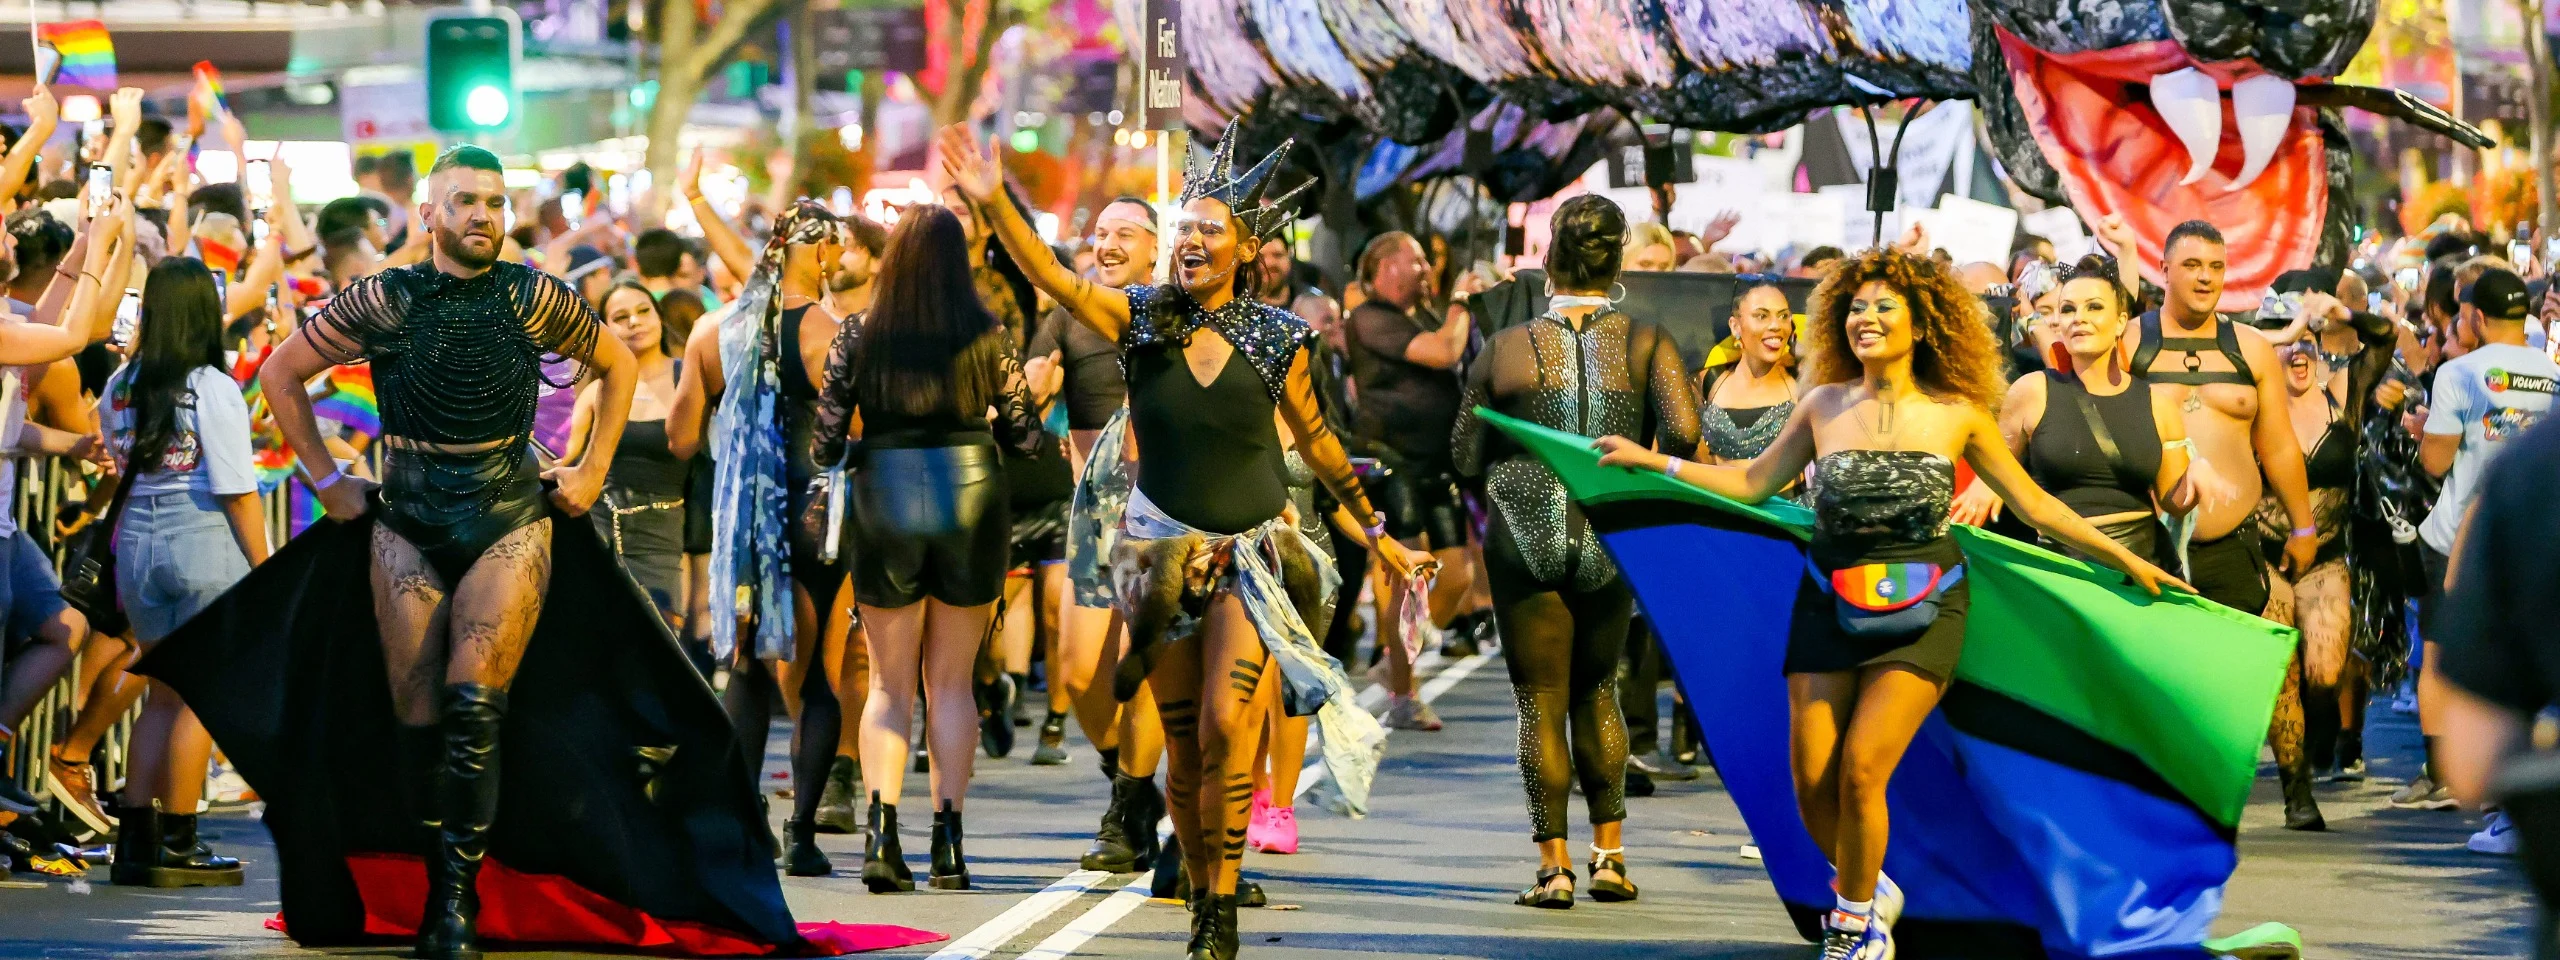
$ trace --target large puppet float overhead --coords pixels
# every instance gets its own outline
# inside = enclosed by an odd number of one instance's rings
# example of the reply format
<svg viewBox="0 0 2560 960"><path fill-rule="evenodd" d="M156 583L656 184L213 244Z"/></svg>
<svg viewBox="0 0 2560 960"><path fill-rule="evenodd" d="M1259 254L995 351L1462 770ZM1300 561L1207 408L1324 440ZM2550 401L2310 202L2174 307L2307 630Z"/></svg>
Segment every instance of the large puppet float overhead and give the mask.
<svg viewBox="0 0 2560 960"><path fill-rule="evenodd" d="M2232 241L2225 309L2251 309L2281 271L2342 260L2349 242L2347 212L2329 201L2344 194L2351 167L2336 109L2354 107L2403 120L2479 148L2488 137L2410 95L2334 82L2373 27L2374 0L2260 4L2222 0L1343 0L1194 0L1182 6L1191 49L1191 127L1212 137L1233 117L1256 145L1295 135L1307 150L1301 173L1350 179L1335 202L1364 198L1397 184L1467 173L1503 202L1539 199L1565 187L1611 143L1630 140L1629 118L1705 130L1764 132L1796 125L1813 109L1901 100L1979 100L1994 151L2019 189L2093 219L2120 214L2142 237L2145 268L2157 281L2158 238L2186 218L2215 221Z"/></svg>

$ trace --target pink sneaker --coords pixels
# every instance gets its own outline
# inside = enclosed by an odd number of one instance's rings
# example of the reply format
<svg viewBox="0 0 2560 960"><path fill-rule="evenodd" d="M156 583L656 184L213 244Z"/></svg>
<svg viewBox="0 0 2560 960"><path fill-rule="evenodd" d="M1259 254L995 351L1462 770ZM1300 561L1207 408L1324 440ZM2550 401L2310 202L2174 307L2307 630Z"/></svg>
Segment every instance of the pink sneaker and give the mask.
<svg viewBox="0 0 2560 960"><path fill-rule="evenodd" d="M1268 790L1257 789L1252 796L1246 838L1249 849L1262 850L1270 837L1273 808Z"/></svg>
<svg viewBox="0 0 2560 960"><path fill-rule="evenodd" d="M1266 835L1257 848L1261 852L1271 854L1290 855L1298 852L1299 838L1293 806L1275 806L1270 809Z"/></svg>

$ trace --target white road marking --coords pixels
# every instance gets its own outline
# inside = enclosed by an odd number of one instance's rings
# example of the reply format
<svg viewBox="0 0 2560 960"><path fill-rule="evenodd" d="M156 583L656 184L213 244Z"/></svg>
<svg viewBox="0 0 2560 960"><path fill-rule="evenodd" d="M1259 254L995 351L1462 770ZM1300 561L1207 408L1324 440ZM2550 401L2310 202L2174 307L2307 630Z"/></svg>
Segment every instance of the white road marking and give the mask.
<svg viewBox="0 0 2560 960"><path fill-rule="evenodd" d="M1148 901L1152 880L1152 871L1142 874L1062 929L1043 940L1021 956L1020 960L1063 960L1084 944Z"/></svg>
<svg viewBox="0 0 2560 960"><path fill-rule="evenodd" d="M1079 870L1049 885L931 955L926 960L983 960L1031 927L1074 902L1110 875L1102 872ZM1023 960L1060 960L1147 901L1153 874L1146 872L1022 955ZM1486 651L1449 664L1421 686L1416 695L1427 704L1480 667L1493 654ZM1390 696L1383 684L1372 684L1357 696L1362 709L1378 710ZM1419 675L1446 662L1436 649L1415 660L1414 669ZM1321 770L1319 764L1310 764L1302 775L1296 796L1303 796Z"/></svg>
<svg viewBox="0 0 2560 960"><path fill-rule="evenodd" d="M1060 879L932 954L927 960L982 960L1030 927L1078 898L1111 875L1101 871L1078 870Z"/></svg>

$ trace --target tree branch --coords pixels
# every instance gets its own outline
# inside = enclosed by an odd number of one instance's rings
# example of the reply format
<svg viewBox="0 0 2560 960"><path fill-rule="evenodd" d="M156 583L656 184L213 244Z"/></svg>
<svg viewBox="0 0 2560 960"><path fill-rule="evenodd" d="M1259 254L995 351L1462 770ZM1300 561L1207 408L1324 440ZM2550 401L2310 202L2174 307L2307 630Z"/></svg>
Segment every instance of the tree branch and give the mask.
<svg viewBox="0 0 2560 960"><path fill-rule="evenodd" d="M682 65L688 74L699 77L732 51L744 38L749 30L778 6L778 0L730 0L708 34L699 35L695 45Z"/></svg>

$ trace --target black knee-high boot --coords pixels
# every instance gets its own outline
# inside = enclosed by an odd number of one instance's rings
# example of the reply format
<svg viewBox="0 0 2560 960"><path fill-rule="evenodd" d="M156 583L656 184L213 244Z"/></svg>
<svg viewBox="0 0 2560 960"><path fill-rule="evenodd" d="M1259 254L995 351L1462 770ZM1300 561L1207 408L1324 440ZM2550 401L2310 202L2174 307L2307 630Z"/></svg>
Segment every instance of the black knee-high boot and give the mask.
<svg viewBox="0 0 2560 960"><path fill-rule="evenodd" d="M489 831L497 810L500 767L499 738L508 697L503 690L469 683L447 687L443 710L445 761L438 808L441 825L437 855L440 865L421 923L415 956L424 960L477 960L481 955L476 938L476 920L479 904L475 881L488 848Z"/></svg>

